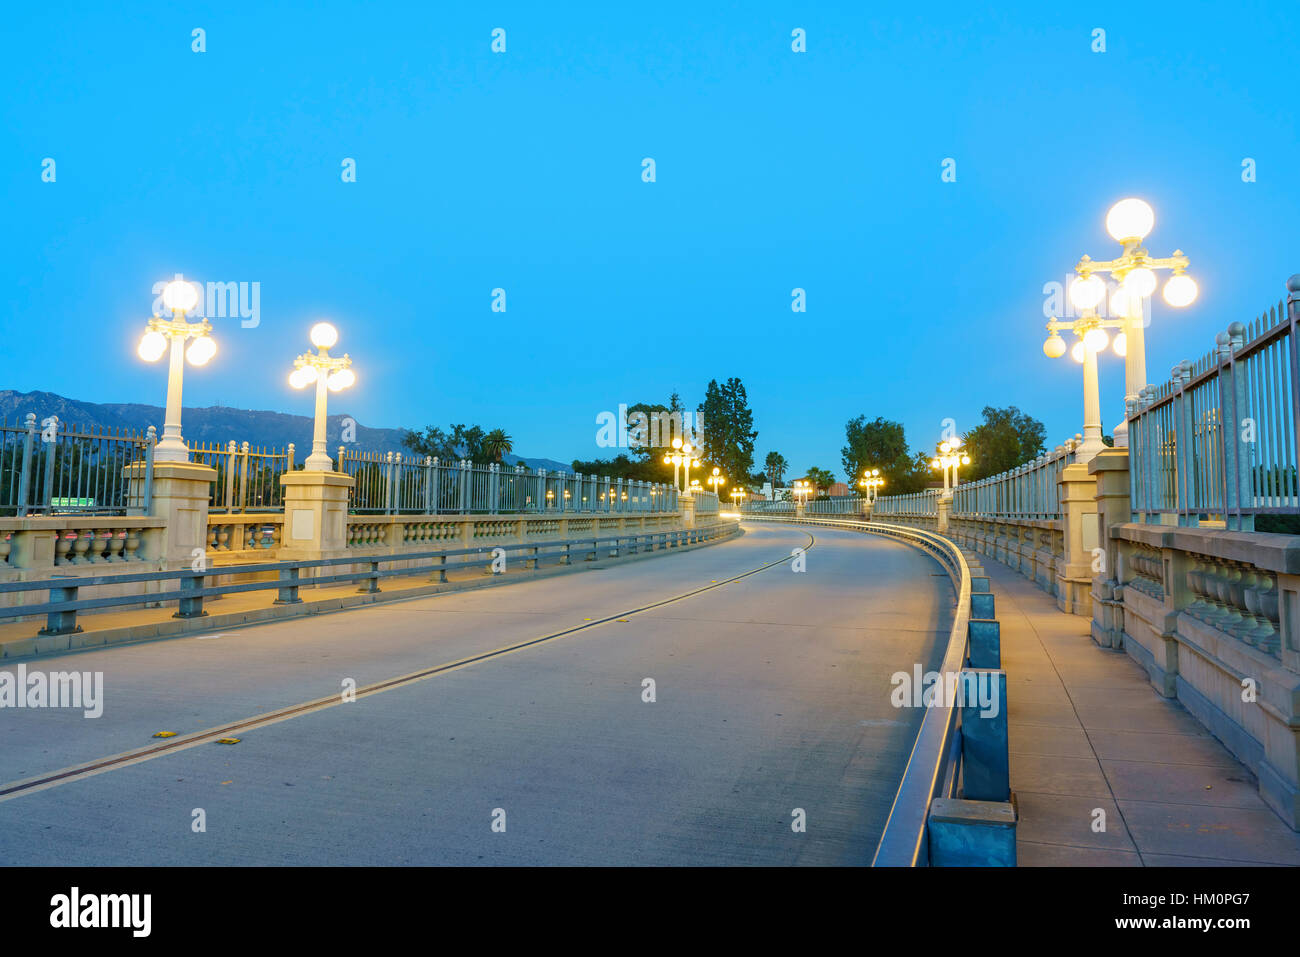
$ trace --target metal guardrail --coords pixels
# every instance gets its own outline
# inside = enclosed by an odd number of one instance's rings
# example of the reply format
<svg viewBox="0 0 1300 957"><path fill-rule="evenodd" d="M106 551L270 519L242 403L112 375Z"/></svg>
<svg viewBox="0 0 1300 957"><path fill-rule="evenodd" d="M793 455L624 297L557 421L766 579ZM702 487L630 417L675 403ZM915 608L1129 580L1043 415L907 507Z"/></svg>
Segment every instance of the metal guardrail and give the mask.
<svg viewBox="0 0 1300 957"><path fill-rule="evenodd" d="M525 552L524 561L537 568L543 556L560 549L559 564L570 564L573 548L589 546L593 557L603 546L611 548L610 556L617 556L625 542L632 554L645 546L651 551L710 541L733 529L733 523L717 523L703 527L576 538L534 543L508 543L377 556L362 556L207 567L203 572L189 569L87 577L66 577L0 584L0 594L48 590L49 602L0 608L0 620L46 614L47 626L38 632L42 637L80 633L75 617L81 611L146 603L180 602L175 618L203 618L203 598L227 594L278 589L277 604L299 604L299 587L365 581L359 591L378 594L380 579L433 573L437 582L445 582L448 569L473 564L468 557L490 555L496 549ZM78 590L85 587L175 581L180 585L174 591L78 599ZM278 572L278 579L217 585L207 585L207 579L225 575L267 573ZM301 570L333 568L339 566L370 566L365 570L302 579ZM429 564L382 570L382 564L429 560ZM463 557L461 562L449 565L448 558Z"/></svg>
<svg viewBox="0 0 1300 957"><path fill-rule="evenodd" d="M947 700L927 708L871 866L918 866L928 863L927 826L930 806L933 799L955 797L960 778L962 747L960 709ZM808 518L801 519L753 516L757 520L777 521L782 523L836 527L894 537L925 551L941 563L953 581L957 603L950 635L940 668L945 673L961 673L967 658L972 583L969 567L959 548L947 539L927 531L885 523Z"/></svg>

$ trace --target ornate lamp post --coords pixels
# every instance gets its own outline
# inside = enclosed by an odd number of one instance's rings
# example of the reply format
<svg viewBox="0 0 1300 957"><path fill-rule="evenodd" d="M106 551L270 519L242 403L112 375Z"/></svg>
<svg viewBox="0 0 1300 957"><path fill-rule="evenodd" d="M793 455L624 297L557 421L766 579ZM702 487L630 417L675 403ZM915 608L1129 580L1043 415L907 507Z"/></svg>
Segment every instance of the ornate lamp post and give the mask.
<svg viewBox="0 0 1300 957"><path fill-rule="evenodd" d="M693 450L689 443L685 443L679 438L673 438L672 443L674 453L666 454L663 460L665 464L674 464L674 487L678 488L678 471L681 466L685 467L682 489L683 493L688 490L689 482L689 473L691 466L700 466L700 460L693 457Z"/></svg>
<svg viewBox="0 0 1300 957"><path fill-rule="evenodd" d="M138 347L138 355L147 362L156 362L170 347L170 361L163 437L154 450L155 462L189 462L189 451L182 437L181 424L183 371L185 359L195 366L204 366L216 353L216 343L210 336L211 326L204 318L195 323L188 322L184 316L198 304L198 294L193 285L180 279L166 284L162 296L164 305L172 311L172 318L152 317ZM190 338L194 340L187 349L183 346Z"/></svg>
<svg viewBox="0 0 1300 957"><path fill-rule="evenodd" d="M792 488L794 494L798 500L800 507L803 507L806 503L806 496L812 492L812 486L808 481L800 479L795 481Z"/></svg>
<svg viewBox="0 0 1300 957"><path fill-rule="evenodd" d="M726 479L720 473L720 467L713 467L711 476L707 479L707 483L712 487L712 491L720 494L720 490L726 483Z"/></svg>
<svg viewBox="0 0 1300 957"><path fill-rule="evenodd" d="M733 508L740 509L743 505L743 501L746 495L745 489L738 487L733 487L730 493L733 500Z"/></svg>
<svg viewBox="0 0 1300 957"><path fill-rule="evenodd" d="M1190 305L1199 294L1195 281L1184 273L1189 261L1179 249L1166 258L1153 258L1141 244L1154 226L1154 212L1148 203L1136 198L1128 198L1115 203L1106 216L1106 232L1123 247L1121 255L1113 260L1095 261L1085 254L1075 267L1079 277L1070 287L1071 302L1086 313L1106 298L1107 286L1098 274L1110 273L1119 283L1109 301L1111 321L1093 323L1083 329L1085 337L1094 329L1118 328L1122 331L1116 337L1116 351L1125 358L1125 400L1135 400L1146 384L1144 331L1146 322L1146 301L1153 293L1158 283L1157 269L1169 269L1173 274L1164 285L1162 296L1169 305L1178 308ZM1043 348L1050 357L1064 354L1063 341L1055 334ZM1127 446L1127 422L1126 418L1115 430L1116 445ZM1096 443L1091 443L1086 420L1083 452L1100 444L1100 418L1098 414ZM1085 364L1085 420L1088 415L1088 348L1085 344L1083 360ZM1094 341L1102 343L1094 352L1105 348L1105 332L1092 333Z"/></svg>
<svg viewBox="0 0 1300 957"><path fill-rule="evenodd" d="M931 461L931 467L937 470L942 468L944 477L944 498L948 497L958 484L958 469L960 465L967 465L971 462L968 455L960 451L962 444L960 438L954 438L941 443L938 449L939 455ZM951 485L949 481L949 472L951 468Z"/></svg>
<svg viewBox="0 0 1300 957"><path fill-rule="evenodd" d="M877 489L885 484L885 479L880 476L880 469L865 470L863 477L858 482L859 486L867 490L868 499L869 503L874 503L878 493Z"/></svg>
<svg viewBox="0 0 1300 957"><path fill-rule="evenodd" d="M318 348L316 353L307 352L296 358L294 372L289 375L289 384L298 390L314 382L316 387L313 451L304 463L304 470L328 472L334 469L326 448L327 391L340 391L354 384L355 376L351 369L351 359L346 353L341 357L330 357L329 350L338 341L338 331L329 322L318 322L310 330L310 341Z"/></svg>

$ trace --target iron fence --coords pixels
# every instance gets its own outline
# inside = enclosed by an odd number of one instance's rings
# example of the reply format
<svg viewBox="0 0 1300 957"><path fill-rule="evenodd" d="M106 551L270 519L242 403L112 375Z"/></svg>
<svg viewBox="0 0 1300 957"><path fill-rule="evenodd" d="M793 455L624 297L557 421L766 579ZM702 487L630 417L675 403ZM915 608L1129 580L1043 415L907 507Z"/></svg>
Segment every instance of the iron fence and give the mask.
<svg viewBox="0 0 1300 957"><path fill-rule="evenodd" d="M60 422L57 416L49 416L38 424L36 414L28 413L23 424L0 422L0 515L13 516L67 514L125 515L129 512L148 512L151 503L153 451L157 436L152 425L146 433L91 427L83 428ZM139 464L139 474L130 475L127 467Z"/></svg>
<svg viewBox="0 0 1300 957"><path fill-rule="evenodd" d="M530 469L520 466L482 465L463 460L441 461L437 458L407 456L392 452L365 452L341 446L338 450L337 469L355 479L349 494L349 511L356 514L496 514L554 512L644 512L677 510L677 494L671 486L635 480Z"/></svg>
<svg viewBox="0 0 1300 957"><path fill-rule="evenodd" d="M920 492L878 497L873 506L873 517L893 516L908 517L934 517L938 515L937 505L940 492L932 489Z"/></svg>
<svg viewBox="0 0 1300 957"><path fill-rule="evenodd" d="M1063 468L1078 461L1077 452L1083 437L1076 437L1018 467L988 478L958 485L953 492L952 515L966 517L1055 520L1061 517L1059 482Z"/></svg>
<svg viewBox="0 0 1300 957"><path fill-rule="evenodd" d="M1256 515L1300 513L1300 490L1297 473L1297 449L1300 445L1300 341L1297 336L1300 276L1288 281L1288 296L1248 323L1235 322L1216 337L1216 348L1196 361L1183 361L1173 368L1169 382L1144 388L1128 408L1131 501L1135 520L1159 523L1172 516L1181 525L1196 525L1204 521L1221 521L1230 528L1251 529Z"/></svg>
<svg viewBox="0 0 1300 957"><path fill-rule="evenodd" d="M209 513L232 514L246 512L274 512L283 510L283 494L280 476L295 469L295 447L292 442L282 451L252 446L246 441L241 445L232 440L223 447L219 444L190 444L192 462L214 468L218 474L210 486Z"/></svg>

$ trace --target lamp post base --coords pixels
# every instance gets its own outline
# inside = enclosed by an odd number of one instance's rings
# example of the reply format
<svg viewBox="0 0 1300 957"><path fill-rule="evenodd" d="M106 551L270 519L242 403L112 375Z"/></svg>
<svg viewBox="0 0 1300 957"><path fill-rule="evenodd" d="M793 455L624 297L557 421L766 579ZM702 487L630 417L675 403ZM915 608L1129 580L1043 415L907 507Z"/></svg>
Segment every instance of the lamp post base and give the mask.
<svg viewBox="0 0 1300 957"><path fill-rule="evenodd" d="M154 462L189 463L190 455L187 445L178 437L171 437L165 436L154 448Z"/></svg>

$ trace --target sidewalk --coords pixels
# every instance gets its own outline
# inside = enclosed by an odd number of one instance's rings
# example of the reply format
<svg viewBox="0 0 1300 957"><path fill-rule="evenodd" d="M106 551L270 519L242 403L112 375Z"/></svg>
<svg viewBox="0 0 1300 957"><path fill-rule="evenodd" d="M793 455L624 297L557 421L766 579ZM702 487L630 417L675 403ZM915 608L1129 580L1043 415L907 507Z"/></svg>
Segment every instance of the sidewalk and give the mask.
<svg viewBox="0 0 1300 957"><path fill-rule="evenodd" d="M1019 866L1189 866L1300 865L1300 838L1259 797L1255 776L1178 703L1156 694L1140 665L1121 652L1100 649L1089 637L1089 620L1059 612L1053 598L1001 563L981 555L994 592L1001 631L1003 668L1007 671L1011 787L1019 803L1017 846ZM1093 832L1097 808L1105 812L1105 832Z"/></svg>

